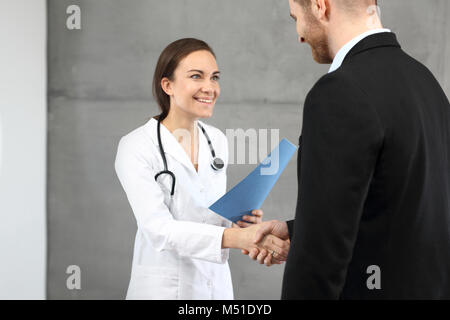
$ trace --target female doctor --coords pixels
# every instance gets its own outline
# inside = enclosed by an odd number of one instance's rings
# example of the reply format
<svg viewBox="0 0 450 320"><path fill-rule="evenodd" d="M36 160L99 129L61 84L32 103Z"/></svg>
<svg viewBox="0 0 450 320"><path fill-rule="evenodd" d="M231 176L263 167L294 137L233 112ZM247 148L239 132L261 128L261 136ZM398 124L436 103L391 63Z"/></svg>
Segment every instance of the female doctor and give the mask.
<svg viewBox="0 0 450 320"><path fill-rule="evenodd" d="M155 70L153 82L153 93L162 113L122 138L119 144L115 164L116 173L125 191L136 219L138 228L135 240L131 277L126 298L131 299L233 299L233 290L228 260L229 248L238 248L247 254L251 250L259 250L259 254L268 257L267 263L280 263L287 258L288 243L270 235L257 245L252 242L262 215L262 210L253 210L253 216L247 216L239 223L243 228L235 225L207 208L226 192L226 170L228 158L227 139L221 131L198 120L211 117L215 103L220 93L219 74L214 52L204 41L188 38L173 42L162 52Z"/></svg>

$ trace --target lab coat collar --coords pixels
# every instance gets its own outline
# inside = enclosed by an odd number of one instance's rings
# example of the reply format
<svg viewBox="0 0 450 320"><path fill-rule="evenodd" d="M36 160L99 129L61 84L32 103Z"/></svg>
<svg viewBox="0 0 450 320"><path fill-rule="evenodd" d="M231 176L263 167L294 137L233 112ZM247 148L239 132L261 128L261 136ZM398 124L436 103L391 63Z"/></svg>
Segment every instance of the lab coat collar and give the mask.
<svg viewBox="0 0 450 320"><path fill-rule="evenodd" d="M175 137L162 123L161 126L161 139L165 153L170 155L179 162L189 169L195 173L197 173L189 157ZM199 142L198 165L198 172L199 174L204 170L205 166L205 154L207 146L207 141L199 127L198 135L199 133ZM152 117L145 125L145 129L147 133L159 150L159 146L157 134L157 125L158 121ZM205 126L202 122L198 122L203 126ZM167 169L171 170L170 168Z"/></svg>

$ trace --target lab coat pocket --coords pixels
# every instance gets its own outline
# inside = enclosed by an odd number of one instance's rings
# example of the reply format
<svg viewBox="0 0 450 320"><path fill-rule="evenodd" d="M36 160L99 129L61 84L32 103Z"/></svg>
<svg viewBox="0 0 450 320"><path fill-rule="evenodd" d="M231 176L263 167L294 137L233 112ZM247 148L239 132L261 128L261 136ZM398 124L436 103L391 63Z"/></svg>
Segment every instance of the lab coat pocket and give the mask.
<svg viewBox="0 0 450 320"><path fill-rule="evenodd" d="M181 272L182 272L180 287L180 295L183 299L206 300L211 300L213 296L212 295L212 288L213 284L211 280L204 276L201 271L189 268L182 268Z"/></svg>
<svg viewBox="0 0 450 320"><path fill-rule="evenodd" d="M135 300L158 299L164 300L165 299L177 299L178 297L179 278L177 269L173 268L166 268L136 265L133 270L127 295L127 299Z"/></svg>

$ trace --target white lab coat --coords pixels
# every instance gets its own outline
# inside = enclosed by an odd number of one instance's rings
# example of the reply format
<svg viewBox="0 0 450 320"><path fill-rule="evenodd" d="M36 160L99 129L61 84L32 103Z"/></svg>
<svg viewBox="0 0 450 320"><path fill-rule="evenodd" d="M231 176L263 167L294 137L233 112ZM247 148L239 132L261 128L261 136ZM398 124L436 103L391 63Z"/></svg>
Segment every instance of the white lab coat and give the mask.
<svg viewBox="0 0 450 320"><path fill-rule="evenodd" d="M228 149L226 137L220 130L201 122L209 136L217 156L223 159L225 163L224 170L214 171L209 164L212 157L205 135L199 130L198 174L185 151L166 127L161 124L161 138L167 160L168 167L176 176L175 195L170 197L171 179L166 175L159 176L157 183L154 178L156 174L164 169L163 163L159 150L157 135L157 121L153 118L144 125L136 129L122 138L119 144L115 164L116 172L125 191L137 222L137 232L135 240L131 277L126 298L131 299L233 299L233 291L230 271L228 263L229 249L221 249L223 231L227 227L231 227L231 223L207 208L226 192L226 168L228 160Z"/></svg>

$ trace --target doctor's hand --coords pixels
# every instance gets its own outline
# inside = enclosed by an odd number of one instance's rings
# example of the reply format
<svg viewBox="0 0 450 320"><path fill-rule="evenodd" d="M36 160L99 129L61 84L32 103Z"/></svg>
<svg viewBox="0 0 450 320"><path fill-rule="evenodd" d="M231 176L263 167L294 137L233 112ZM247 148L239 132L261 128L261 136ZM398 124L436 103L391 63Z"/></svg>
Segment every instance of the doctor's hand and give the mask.
<svg viewBox="0 0 450 320"><path fill-rule="evenodd" d="M237 221L237 224L233 224L233 227L238 227L245 228L253 225L254 224L258 224L262 223L263 210L257 209L256 210L252 210L251 215L244 215L241 220ZM249 251L243 249L241 252L246 255L248 255ZM248 222L241 221L244 220Z"/></svg>
<svg viewBox="0 0 450 320"><path fill-rule="evenodd" d="M252 215L244 215L242 218L242 220L237 221L237 225L238 225L241 227L248 227L253 225L254 224L258 224L262 223L262 218L263 214L264 214L262 210L259 209L251 211Z"/></svg>

